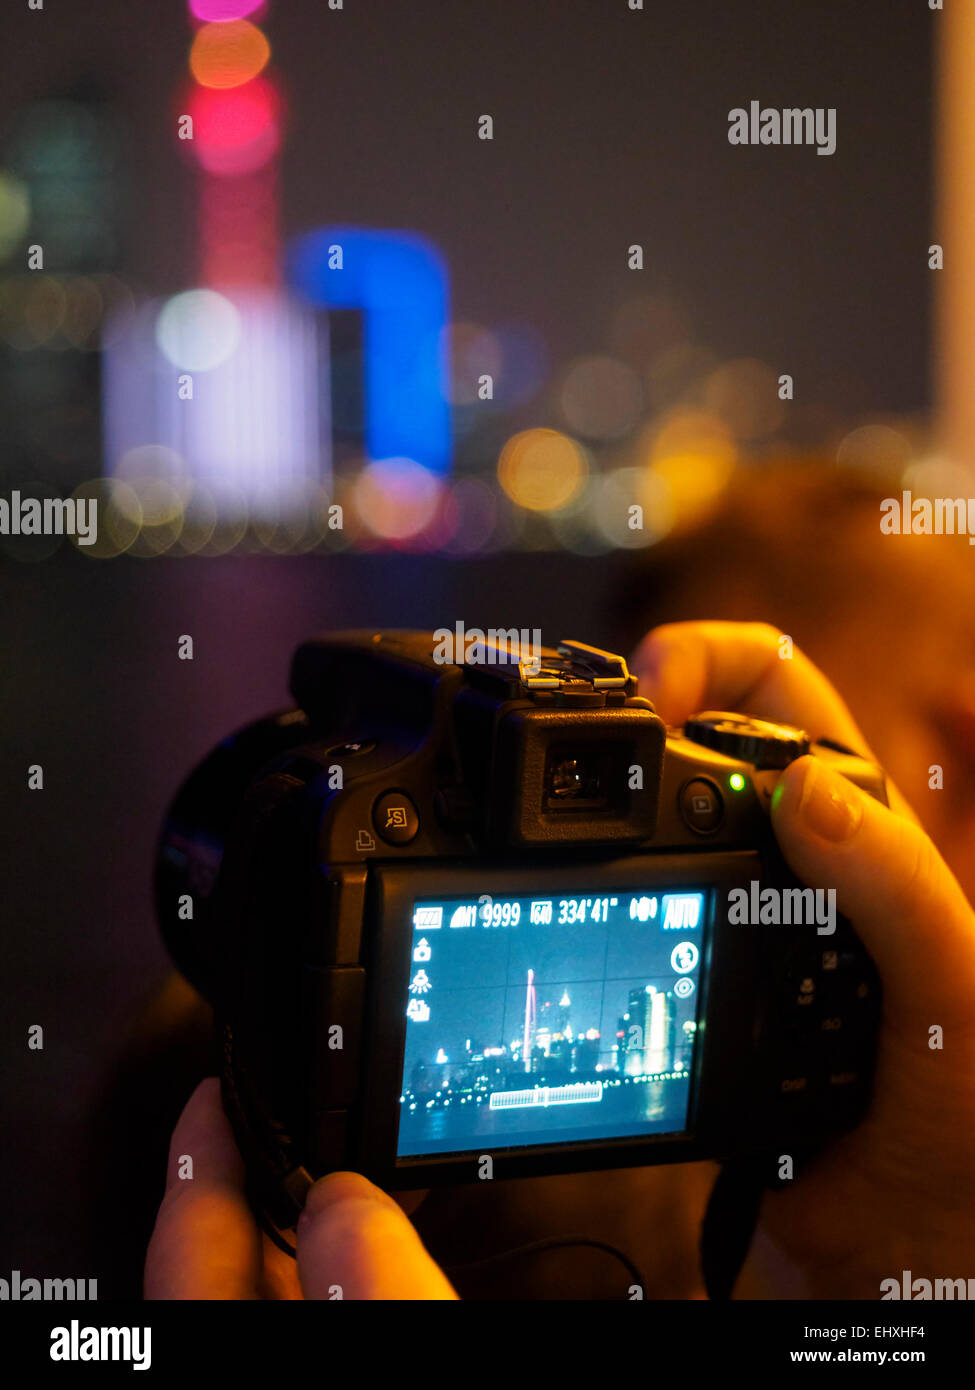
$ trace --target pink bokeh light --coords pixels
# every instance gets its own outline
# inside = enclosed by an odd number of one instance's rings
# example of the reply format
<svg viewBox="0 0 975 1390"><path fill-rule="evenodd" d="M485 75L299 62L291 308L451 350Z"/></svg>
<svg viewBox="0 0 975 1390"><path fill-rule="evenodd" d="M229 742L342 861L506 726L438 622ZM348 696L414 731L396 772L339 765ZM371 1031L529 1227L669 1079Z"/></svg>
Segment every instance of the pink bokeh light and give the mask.
<svg viewBox="0 0 975 1390"><path fill-rule="evenodd" d="M189 0L189 8L192 15L199 20L205 22L225 22L248 17L264 7L264 0Z"/></svg>
<svg viewBox="0 0 975 1390"><path fill-rule="evenodd" d="M187 109L193 118L194 138L189 149L206 172L219 175L236 175L252 173L261 167L277 153L281 138L280 124L282 101L276 89L267 79L258 77L240 87L226 90L194 88L188 98Z"/></svg>

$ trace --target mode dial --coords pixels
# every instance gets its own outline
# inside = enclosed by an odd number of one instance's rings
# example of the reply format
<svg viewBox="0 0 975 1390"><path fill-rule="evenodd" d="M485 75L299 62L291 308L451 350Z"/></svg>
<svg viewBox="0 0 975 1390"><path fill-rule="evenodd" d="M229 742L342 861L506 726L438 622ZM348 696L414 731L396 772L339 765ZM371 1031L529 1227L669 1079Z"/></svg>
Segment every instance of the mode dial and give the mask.
<svg viewBox="0 0 975 1390"><path fill-rule="evenodd" d="M772 769L783 768L796 759L809 753L811 740L805 732L793 727L734 713L709 711L688 720L683 729L684 736L689 740L760 768Z"/></svg>

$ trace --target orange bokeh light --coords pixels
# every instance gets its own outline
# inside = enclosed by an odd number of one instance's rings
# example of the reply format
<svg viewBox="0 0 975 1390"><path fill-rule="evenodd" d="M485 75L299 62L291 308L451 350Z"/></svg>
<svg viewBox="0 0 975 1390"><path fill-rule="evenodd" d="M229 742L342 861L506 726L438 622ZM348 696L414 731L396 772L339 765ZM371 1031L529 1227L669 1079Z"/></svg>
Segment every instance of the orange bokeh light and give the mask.
<svg viewBox="0 0 975 1390"><path fill-rule="evenodd" d="M189 62L193 77L203 86L218 89L227 89L240 86L256 77L268 63L270 56L270 45L261 30L247 20L240 19L228 22L206 24L197 34L192 45Z"/></svg>
<svg viewBox="0 0 975 1390"><path fill-rule="evenodd" d="M586 481L588 466L585 454L574 440L556 430L545 428L532 428L515 434L503 447L498 464L498 479L505 493L519 506L528 510L540 512L556 511L568 505L580 492Z"/></svg>

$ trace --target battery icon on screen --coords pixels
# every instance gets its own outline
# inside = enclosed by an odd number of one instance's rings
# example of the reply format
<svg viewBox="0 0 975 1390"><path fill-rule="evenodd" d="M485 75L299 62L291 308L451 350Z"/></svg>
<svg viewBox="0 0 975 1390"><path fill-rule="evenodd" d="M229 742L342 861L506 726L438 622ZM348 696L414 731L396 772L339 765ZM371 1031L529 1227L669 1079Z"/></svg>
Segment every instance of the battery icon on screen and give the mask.
<svg viewBox="0 0 975 1390"><path fill-rule="evenodd" d="M422 906L415 909L413 917L413 924L415 929L430 930L439 929L442 924L443 907L439 906Z"/></svg>

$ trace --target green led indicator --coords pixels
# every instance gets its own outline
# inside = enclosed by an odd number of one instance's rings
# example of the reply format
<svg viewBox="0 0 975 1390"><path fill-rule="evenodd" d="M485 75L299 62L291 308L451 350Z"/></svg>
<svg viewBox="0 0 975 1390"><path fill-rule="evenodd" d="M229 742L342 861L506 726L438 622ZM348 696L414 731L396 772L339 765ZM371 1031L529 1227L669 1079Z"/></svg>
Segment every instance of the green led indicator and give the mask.
<svg viewBox="0 0 975 1390"><path fill-rule="evenodd" d="M732 789L736 791L740 791L745 787L746 781L745 777L739 773L733 773L729 779L729 784Z"/></svg>

